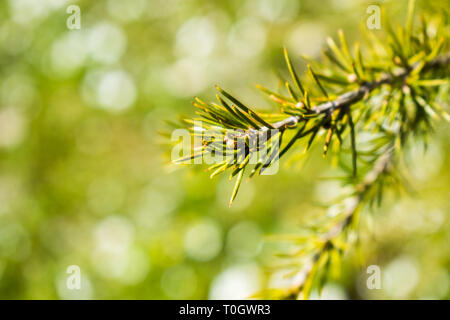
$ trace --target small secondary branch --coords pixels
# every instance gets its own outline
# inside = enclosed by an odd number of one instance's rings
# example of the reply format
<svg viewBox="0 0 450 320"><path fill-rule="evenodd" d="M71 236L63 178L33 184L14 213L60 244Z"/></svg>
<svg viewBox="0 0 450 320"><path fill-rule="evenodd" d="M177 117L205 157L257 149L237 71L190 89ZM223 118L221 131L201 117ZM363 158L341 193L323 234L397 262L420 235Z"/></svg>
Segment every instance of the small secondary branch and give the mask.
<svg viewBox="0 0 450 320"><path fill-rule="evenodd" d="M318 261L322 254L332 246L332 240L339 236L350 224L361 205L369 188L379 179L379 177L388 171L394 156L394 148L392 145L384 154L380 156L374 167L370 172L366 174L362 182L356 186L357 194L350 198L349 203L346 207L343 215L343 219L328 232L323 237L324 245L310 258L295 276L292 284L286 295L287 298L296 298L300 292L314 265Z"/></svg>

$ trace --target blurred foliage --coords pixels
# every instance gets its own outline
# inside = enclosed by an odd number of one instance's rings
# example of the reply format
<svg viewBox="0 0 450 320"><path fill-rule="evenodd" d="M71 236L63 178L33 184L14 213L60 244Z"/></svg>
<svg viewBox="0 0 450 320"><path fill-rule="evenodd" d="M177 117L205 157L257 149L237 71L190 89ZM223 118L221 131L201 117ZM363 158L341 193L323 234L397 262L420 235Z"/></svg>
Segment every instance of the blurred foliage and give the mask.
<svg viewBox="0 0 450 320"><path fill-rule="evenodd" d="M160 156L167 149L157 132L165 127L163 121L180 113L191 114L191 97L200 95L209 101L214 97L213 85L220 80L220 85L260 109L271 110L271 106L251 84L266 79L265 87L276 86L276 73L288 74L283 67L282 46L287 47L295 64L304 69L298 55L304 53L314 58L325 45L327 36L342 28L350 41L360 38L359 26L364 25L368 16L365 10L372 1L252 0L243 1L169 0L107 0L103 1L9 0L0 2L0 298L66 299L77 298L164 299L245 298L265 287L280 287L286 281L281 272L271 276L274 254L280 245L265 241L265 235L300 232L307 221L333 214L333 210L324 211L317 202L325 202L340 193L339 184L318 179L334 173L317 149L307 161L290 163L290 169L243 184L232 208L226 206L232 187L226 180L210 181L207 175L167 166L168 159ZM425 153L421 144L411 146L403 166L415 196L386 195L382 207L361 222L361 250L345 256L341 279L326 285L321 297L348 298L450 298L450 275L449 224L450 138L447 124L438 125ZM380 264L383 282L381 290L366 290L366 266ZM81 30L68 30L66 7L75 3L81 7ZM82 277L81 290L67 290L68 265L79 265ZM401 19L405 16L407 1L382 1L390 16ZM447 12L448 1L417 1L420 12Z"/></svg>

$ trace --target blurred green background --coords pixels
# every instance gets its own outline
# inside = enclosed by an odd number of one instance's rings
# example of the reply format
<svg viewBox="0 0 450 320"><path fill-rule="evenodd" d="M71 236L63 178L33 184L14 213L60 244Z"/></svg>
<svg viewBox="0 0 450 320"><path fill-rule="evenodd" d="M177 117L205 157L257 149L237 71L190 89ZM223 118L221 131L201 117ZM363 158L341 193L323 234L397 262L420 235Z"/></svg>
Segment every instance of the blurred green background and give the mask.
<svg viewBox="0 0 450 320"><path fill-rule="evenodd" d="M203 167L188 168L169 166L166 141L157 133L165 128L164 120L177 120L180 114L192 115L191 97L198 95L207 100L213 99L215 82L261 110L273 108L252 85L257 82L269 87L276 87L276 72L285 73L281 48L286 45L298 68L305 68L299 53L317 57L328 35L335 36L338 28L343 28L351 41L360 38L358 29L366 24L366 7L376 1L336 0L240 0L222 1L200 0L127 0L70 1L56 0L6 0L0 2L0 299L171 299L244 298L266 287L281 287L287 284L279 272L271 273L272 244L265 241L265 235L296 232L309 218L328 214L319 204L339 193L339 184L316 179L329 173L330 161L317 154L300 166L295 161L287 168L285 160L278 175L256 177L243 185L232 209L227 205L232 188L226 177L210 180ZM450 197L450 135L447 124L440 122L426 152L419 144L409 152L407 173L410 184L416 191L415 197L391 195L373 215L367 212L361 226L361 248L348 254L340 281L327 284L321 298L384 298L445 299L450 297ZM366 266L378 264L382 272L382 290L366 290ZM73 3L81 8L81 30L68 30L66 8ZM381 1L398 23L403 23L407 1ZM69 290L66 284L70 264L81 268L81 290ZM444 1L419 1L418 12L442 12L449 3Z"/></svg>

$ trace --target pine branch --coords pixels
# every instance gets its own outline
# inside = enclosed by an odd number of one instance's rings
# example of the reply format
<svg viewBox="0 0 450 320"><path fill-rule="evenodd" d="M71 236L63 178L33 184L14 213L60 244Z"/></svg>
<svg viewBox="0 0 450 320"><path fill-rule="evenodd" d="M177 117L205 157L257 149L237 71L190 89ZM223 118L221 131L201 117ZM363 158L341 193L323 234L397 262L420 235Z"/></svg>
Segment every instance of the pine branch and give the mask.
<svg viewBox="0 0 450 320"><path fill-rule="evenodd" d="M306 281L311 276L312 278L311 272L315 263L328 251L333 248L333 241L343 233L351 223L364 201L368 190L372 187L381 176L390 170L394 156L394 148L392 145L378 160L372 171L366 174L362 182L356 186L357 193L349 199L343 214L343 219L331 229L331 230L321 237L323 244L304 265L298 273L293 278L291 287L280 297L286 299L299 298ZM303 298L307 298L309 296L304 294Z"/></svg>
<svg viewBox="0 0 450 320"><path fill-rule="evenodd" d="M320 104L315 106L312 111L317 114L330 114L336 110L352 105L360 101L375 89L385 84L391 84L404 79L412 72L420 67L422 68L421 73L424 73L433 69L438 69L442 67L446 67L450 62L450 51L430 61L423 66L418 62L411 67L400 71L394 74L387 73L378 80L361 84L358 89L340 95L337 99ZM278 129L290 128L291 129L296 127L304 118L301 116L292 116L272 124L271 127ZM267 130L264 127L260 130Z"/></svg>
<svg viewBox="0 0 450 320"><path fill-rule="evenodd" d="M297 74L293 71L290 59L286 56L288 66L294 81L302 91L303 98L298 101L292 101L296 96L288 84L287 88L291 94L291 99L275 93L265 88L260 87L271 99L285 107L290 111L282 110L284 114L294 114L277 122L269 123L269 115L258 114L226 91L218 87L218 91L233 104L231 106L219 96L216 96L221 105L207 103L197 98L194 104L201 111L197 113L202 117L193 120L185 119L186 124L195 124L190 129L193 135L198 135L196 123L200 123L202 130L214 131L213 137L202 138L203 148L188 156L173 161L183 163L208 154L222 154L226 158L219 167L213 166L214 172L211 177L232 168L230 179L236 175L241 178L236 182L230 203L230 207L237 194L243 176L238 174L248 165L255 164L249 159L259 159L250 174L250 178L256 173L262 173L289 150L297 140L309 136L306 151L311 147L320 129L324 129L328 131L324 146L324 155L326 154L334 136L342 143L341 135L348 126L351 130L353 157L353 176L357 174L357 155L355 143L355 123L353 123L351 106L361 101L370 99L371 93L385 85L389 87L391 98L396 89L413 91L408 81L411 74L419 78L413 85L435 84L440 85L442 80L422 80L425 74L447 69L450 61L450 53L446 53L436 57L437 51L428 55L431 59L423 59L399 68L394 73L383 69L375 71L379 76L377 80L369 81L362 81L356 84L357 88L339 95L333 99L326 97L327 101L313 106L307 91L300 83ZM271 148L268 144L271 140L280 143L287 129L295 129L299 130L283 148L277 147ZM436 110L428 108L431 113L441 113L445 119L450 117L436 105ZM429 119L416 117L414 131L422 120L427 124ZM422 112L423 107L417 102L418 111ZM319 74L313 77L314 81L319 82ZM430 94L424 91L422 100ZM262 157L254 154L264 152ZM359 112L367 112L365 107ZM321 90L325 91L324 87L320 84ZM344 121L346 114L348 121ZM264 141L264 145L257 144ZM405 119L406 115L401 113Z"/></svg>
<svg viewBox="0 0 450 320"><path fill-rule="evenodd" d="M287 298L308 298L315 281L319 281L319 291L327 272L340 259L348 241L348 232L355 230L359 211L363 206L382 199L384 187L400 180L394 169L395 159L411 135L416 139L426 136L431 131L432 120L442 117L450 122L450 117L439 102L440 88L448 88L450 57L448 41L448 27L440 27L435 35L428 34L425 17L417 33L413 27L414 0L410 2L406 27L397 34L388 26L387 39L381 40L370 34L371 40L378 42L385 52L378 52L369 44L370 51L363 55L358 42L352 56L342 31L339 32L340 47L329 37L328 42L330 50L323 53L329 64L308 64L308 77L300 78L286 50L284 54L292 84L285 80L285 92L275 92L258 85L259 89L278 105L281 113L257 113L228 92L218 87L218 103L207 103L197 98L194 102L199 118L184 120L193 137L201 137L202 145L190 155L174 161L182 164L209 155L223 155L220 161L212 165L208 170L212 170L211 178L226 171L231 171L230 179L237 176L230 203L236 198L246 167L253 166L248 177L262 173L290 150L300 138L306 140L306 153L324 132L323 156L330 150L337 159L342 170L349 174L342 180L354 191L340 203L343 210L327 222L320 233L311 237L306 251L301 257L304 263L294 278L291 288L276 297ZM357 142L357 134L370 128L378 135L368 142L370 149L363 152ZM342 155L346 151L345 144L350 143L351 163L350 167ZM286 136L290 138L283 144Z"/></svg>

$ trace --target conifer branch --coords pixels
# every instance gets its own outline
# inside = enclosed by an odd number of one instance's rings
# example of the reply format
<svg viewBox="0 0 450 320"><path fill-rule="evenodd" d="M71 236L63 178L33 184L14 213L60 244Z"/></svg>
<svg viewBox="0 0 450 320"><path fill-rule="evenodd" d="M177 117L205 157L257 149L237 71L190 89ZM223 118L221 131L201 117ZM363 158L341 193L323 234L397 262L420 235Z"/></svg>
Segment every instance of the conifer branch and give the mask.
<svg viewBox="0 0 450 320"><path fill-rule="evenodd" d="M450 62L450 52L447 53L435 58L427 63L423 66L418 62L411 67L399 71L393 74L386 73L376 81L362 83L358 89L345 93L337 97L335 100L316 105L312 110L315 114L330 114L338 109L350 106L360 101L371 92L375 89L385 84L390 84L403 79L409 75L412 71L416 70L420 67L422 68L421 73L435 69L448 66ZM272 127L278 129L289 128L291 129L296 127L303 118L300 116L292 116L272 124Z"/></svg>
<svg viewBox="0 0 450 320"><path fill-rule="evenodd" d="M356 188L357 191L355 195L349 198L341 220L340 222L333 226L331 230L321 237L323 244L303 266L299 272L294 276L291 287L280 297L285 299L308 298L308 293L303 292L303 297L300 296L304 287L308 277L312 277L311 272L315 263L326 253L333 248L333 241L344 232L351 223L361 206L364 202L368 189L372 187L381 176L390 170L394 156L394 147L392 146L380 157L372 170L366 174L363 180Z"/></svg>
<svg viewBox="0 0 450 320"><path fill-rule="evenodd" d="M422 26L416 31L413 25L414 0L410 2L406 26L397 35L388 24L386 39L381 40L372 34L367 35L383 50L377 50L369 43L369 50L365 55L357 42L352 56L342 31L338 32L340 45L328 38L329 51L323 51L328 63L308 63L308 77L300 77L285 48L284 55L292 83L284 80L285 91L274 92L260 85L256 86L280 108L280 113L258 113L218 86L218 103L207 103L196 97L194 104L200 117L183 120L192 136L201 138L202 145L190 155L174 161L181 164L201 157L223 154L225 158L209 167L212 172L211 178L226 171L231 171L230 180L237 175L230 202L230 206L237 195L246 167L252 167L248 177L263 173L289 151L301 138L306 142L305 153L323 136L323 156L330 151L338 160L339 167L347 174L342 180L353 191L339 203L341 210L331 221L325 221L319 232L309 237L298 236L297 240L304 243L299 254L287 255L290 260L302 263L289 289L275 294L279 298L308 298L314 283L320 289L329 272L334 273L347 246L349 231L355 231L360 209L366 205L382 199L385 185L401 184L399 174L394 170L395 160L411 135L415 138L426 137L432 127L432 121L441 117L450 122L450 117L439 102L446 95L442 91L448 88L450 57L447 26L440 26L435 34L428 34L426 20L422 17ZM367 142L368 150L363 151L356 138L363 131L376 133L373 139ZM351 154L351 166L344 155L348 149Z"/></svg>

